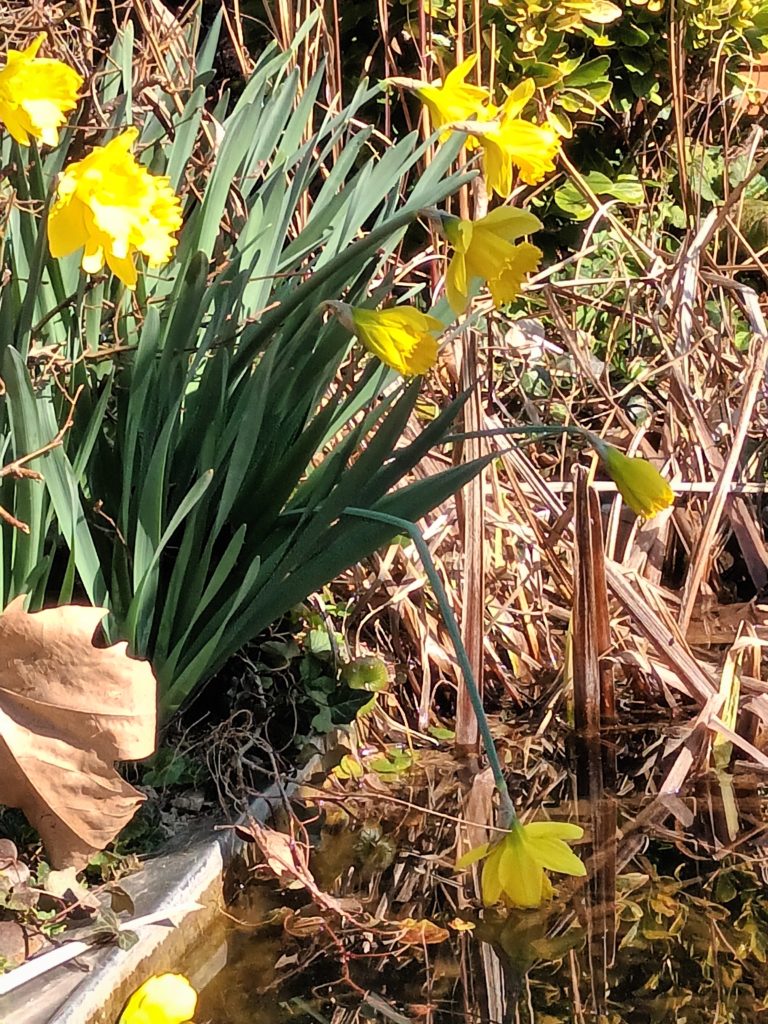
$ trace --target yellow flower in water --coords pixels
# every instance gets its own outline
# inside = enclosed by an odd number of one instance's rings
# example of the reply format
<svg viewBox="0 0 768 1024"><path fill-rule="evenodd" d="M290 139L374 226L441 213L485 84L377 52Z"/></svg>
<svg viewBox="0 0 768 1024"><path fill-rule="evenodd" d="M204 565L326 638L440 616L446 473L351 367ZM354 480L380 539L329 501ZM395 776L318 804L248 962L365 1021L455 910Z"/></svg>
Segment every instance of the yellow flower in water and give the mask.
<svg viewBox="0 0 768 1024"><path fill-rule="evenodd" d="M505 198L511 193L513 181L513 169L517 168L522 181L530 185L536 184L555 168L554 160L560 148L560 141L556 132L548 125L539 125L523 119L518 116L535 92L534 80L526 79L517 86L507 98L501 108L490 110L497 127L488 126L488 130L482 129L477 132L483 155L483 167L487 190Z"/></svg>
<svg viewBox="0 0 768 1024"><path fill-rule="evenodd" d="M24 50L8 49L6 65L0 71L0 119L12 137L21 145L29 146L31 136L52 147L58 143L58 129L66 120L65 114L76 107L83 79L77 71L57 59L36 57L45 37L43 32Z"/></svg>
<svg viewBox="0 0 768 1024"><path fill-rule="evenodd" d="M489 91L482 87L466 83L465 79L476 63L478 55L471 55L447 74L444 82L413 82L412 87L429 111L432 128L436 130L441 127L456 122L462 122L474 117L481 119L488 117ZM473 139L468 139L468 148L473 148L477 145ZM450 133L446 132L441 135L441 141L445 141Z"/></svg>
<svg viewBox="0 0 768 1024"><path fill-rule="evenodd" d="M177 243L174 233L182 226L181 203L173 191L167 177L153 175L135 159L130 150L138 135L137 129L131 127L102 147L97 147L85 158L69 165L62 174L48 221L48 235L51 255L61 258L83 247L82 268L89 274L99 273L106 262L111 271L129 288L134 288L137 282L136 253L146 255L150 268L162 265L170 261Z"/></svg>
<svg viewBox="0 0 768 1024"><path fill-rule="evenodd" d="M651 463L641 458L629 457L612 446L603 443L595 446L609 474L614 481L626 504L638 515L650 518L674 503L674 493L668 483Z"/></svg>
<svg viewBox="0 0 768 1024"><path fill-rule="evenodd" d="M457 868L465 868L484 857L481 880L482 900L487 907L502 901L511 906L530 908L539 907L554 891L544 870L575 876L586 876L586 867L566 843L582 838L583 830L580 826L568 823L539 821L526 824L515 822L510 831L499 840L470 850L457 864Z"/></svg>
<svg viewBox="0 0 768 1024"><path fill-rule="evenodd" d="M118 1024L184 1024L193 1018L197 1002L197 994L185 975L167 973L151 977L132 994L121 1015Z"/></svg>
<svg viewBox="0 0 768 1024"><path fill-rule="evenodd" d="M474 221L451 218L444 222L443 230L455 251L446 275L446 292L449 303L456 314L464 312L468 306L470 286L473 278L479 278L487 282L496 308L511 301L519 294L525 276L538 268L542 253L537 247L527 242L512 244L518 238L542 228L541 221L528 211L500 206L484 217Z"/></svg>
<svg viewBox="0 0 768 1024"><path fill-rule="evenodd" d="M384 363L404 376L416 376L427 372L437 362L438 346L435 335L443 331L443 324L435 318L408 306L396 307L379 311L358 307L352 307L340 302L327 301L325 305L333 309L343 324L354 333L366 348Z"/></svg>

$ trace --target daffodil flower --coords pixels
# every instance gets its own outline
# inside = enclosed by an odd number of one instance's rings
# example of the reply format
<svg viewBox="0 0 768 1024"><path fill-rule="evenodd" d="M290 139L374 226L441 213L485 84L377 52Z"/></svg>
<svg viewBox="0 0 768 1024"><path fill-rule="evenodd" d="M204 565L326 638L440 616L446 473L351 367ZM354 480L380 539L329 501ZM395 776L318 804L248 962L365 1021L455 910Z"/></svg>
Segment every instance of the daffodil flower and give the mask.
<svg viewBox="0 0 768 1024"><path fill-rule="evenodd" d="M197 993L184 975L168 973L151 977L138 988L130 997L119 1019L118 1024L185 1024L194 1017L197 1001Z"/></svg>
<svg viewBox="0 0 768 1024"><path fill-rule="evenodd" d="M404 376L416 376L427 372L437 362L438 346L435 335L443 331L443 324L437 319L411 307L404 306L378 310L350 306L344 303L329 301L324 304L332 308L341 321L354 334L367 349L384 363Z"/></svg>
<svg viewBox="0 0 768 1024"><path fill-rule="evenodd" d="M47 145L54 146L58 143L58 129L66 120L66 114L76 107L83 79L77 71L57 59L36 57L46 36L42 32L25 50L8 49L5 67L0 68L0 119L10 134L20 145L29 146L31 137L40 140Z"/></svg>
<svg viewBox="0 0 768 1024"><path fill-rule="evenodd" d="M560 141L556 132L548 125L539 125L521 118L520 114L535 92L535 85L532 79L525 79L508 96L501 108L488 110L492 119L487 126L481 124L476 130L482 151L483 168L487 190L505 198L511 193L513 181L513 169L517 168L521 181L533 186L555 168L554 160L560 148ZM472 124L467 124L466 129L473 132Z"/></svg>
<svg viewBox="0 0 768 1024"><path fill-rule="evenodd" d="M96 147L83 159L69 165L60 178L48 222L48 235L51 254L55 257L63 257L79 249L84 249L81 265L86 273L94 274L101 271L105 262L113 273L130 289L137 284L136 253L144 254L150 267L161 266L170 260L177 244L174 234L182 225L181 204L167 177L152 175L130 152L139 132L130 127L103 147Z"/></svg>
<svg viewBox="0 0 768 1024"><path fill-rule="evenodd" d="M594 445L597 451L623 499L634 513L649 519L674 503L674 492L653 464L641 458L627 456L614 447L602 442Z"/></svg>
<svg viewBox="0 0 768 1024"><path fill-rule="evenodd" d="M446 274L446 293L450 306L456 314L463 313L468 306L471 281L476 278L487 282L495 306L499 307L515 299L527 274L538 268L542 253L537 247L527 242L512 244L518 238L542 228L541 221L528 211L505 207L500 207L476 221L448 218L443 221L443 230L455 252Z"/></svg>
<svg viewBox="0 0 768 1024"><path fill-rule="evenodd" d="M523 824L516 821L508 833L494 842L472 849L458 861L457 868L462 869L484 858L481 879L481 891L484 905L491 906L501 901L510 906L525 908L537 908L553 894L553 888L544 870L575 876L586 876L586 869L583 863L567 844L581 838L584 830L579 826L571 823L542 821Z"/></svg>
<svg viewBox="0 0 768 1024"><path fill-rule="evenodd" d="M447 74L444 81L438 80L431 82L393 79L389 81L405 83L414 91L429 111L432 127L435 131L445 125L467 120L471 118L483 119L488 116L490 100L490 92L485 88L467 83L465 79L477 62L477 54L469 56ZM476 147L476 142L471 137L468 141L468 148ZM440 136L440 141L445 141L451 133L447 131Z"/></svg>

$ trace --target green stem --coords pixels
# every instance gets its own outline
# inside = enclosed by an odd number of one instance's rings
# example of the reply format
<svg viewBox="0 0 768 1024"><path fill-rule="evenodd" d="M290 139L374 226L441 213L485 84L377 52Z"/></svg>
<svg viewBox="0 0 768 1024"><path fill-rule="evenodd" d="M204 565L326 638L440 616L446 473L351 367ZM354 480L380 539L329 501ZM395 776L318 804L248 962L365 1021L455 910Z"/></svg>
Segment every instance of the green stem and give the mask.
<svg viewBox="0 0 768 1024"><path fill-rule="evenodd" d="M471 701L486 754L492 771L500 802L499 822L502 828L510 828L517 822L517 815L508 788L482 701L457 622L452 610L444 587L422 534L416 525L408 520L377 511L347 507L342 514L387 523L408 534L416 547L444 619Z"/></svg>

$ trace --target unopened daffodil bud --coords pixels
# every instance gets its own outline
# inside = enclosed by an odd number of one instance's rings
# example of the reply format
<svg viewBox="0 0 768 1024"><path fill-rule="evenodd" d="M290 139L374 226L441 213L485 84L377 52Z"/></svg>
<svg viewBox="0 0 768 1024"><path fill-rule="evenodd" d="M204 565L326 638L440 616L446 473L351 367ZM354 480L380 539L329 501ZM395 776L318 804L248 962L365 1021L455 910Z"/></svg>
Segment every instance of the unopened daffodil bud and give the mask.
<svg viewBox="0 0 768 1024"><path fill-rule="evenodd" d="M614 481L621 496L634 513L649 519L674 503L674 493L668 483L653 464L642 458L627 456L614 447L603 443L596 447L608 473Z"/></svg>
<svg viewBox="0 0 768 1024"><path fill-rule="evenodd" d="M415 376L427 372L436 362L438 351L437 334L443 331L443 324L439 320L412 307L403 306L380 310L351 306L341 302L328 301L323 304L331 309L348 330L355 334L361 343L382 362L404 376Z"/></svg>

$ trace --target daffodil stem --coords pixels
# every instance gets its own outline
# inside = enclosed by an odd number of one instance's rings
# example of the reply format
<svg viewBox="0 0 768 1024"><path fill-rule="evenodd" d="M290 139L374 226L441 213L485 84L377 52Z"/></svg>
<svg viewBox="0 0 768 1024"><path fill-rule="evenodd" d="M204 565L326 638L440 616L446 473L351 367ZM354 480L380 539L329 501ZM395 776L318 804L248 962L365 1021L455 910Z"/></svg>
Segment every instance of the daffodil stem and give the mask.
<svg viewBox="0 0 768 1024"><path fill-rule="evenodd" d="M484 749L490 765L499 797L499 825L504 828L511 828L517 820L516 812L511 798L481 697L461 635L459 627L450 605L446 592L421 531L410 521L384 513L363 509L347 507L343 514L388 524L407 534L415 545L441 611L445 624L454 647L457 660L465 681L477 722Z"/></svg>
<svg viewBox="0 0 768 1024"><path fill-rule="evenodd" d="M493 428L447 435L443 443L454 442L471 439L511 435L550 436L559 436L564 434L578 437L588 442L602 456L607 446L605 441L588 429L574 425L513 425L509 427Z"/></svg>

